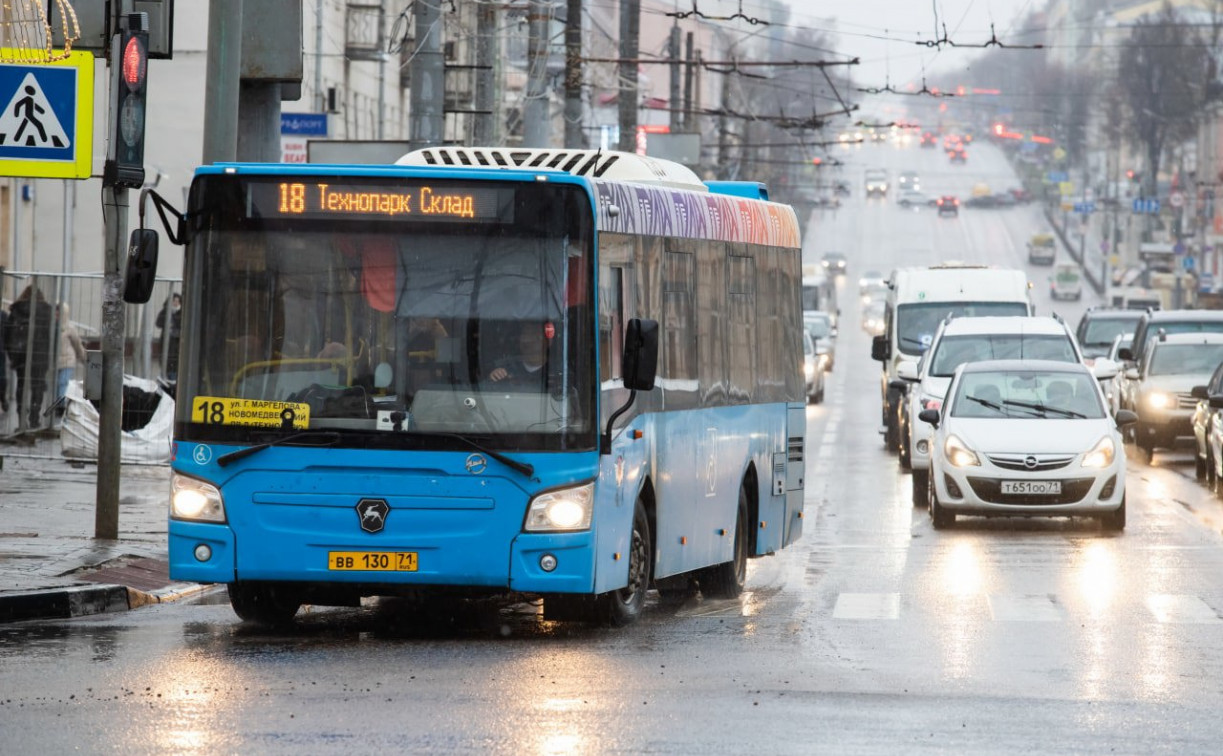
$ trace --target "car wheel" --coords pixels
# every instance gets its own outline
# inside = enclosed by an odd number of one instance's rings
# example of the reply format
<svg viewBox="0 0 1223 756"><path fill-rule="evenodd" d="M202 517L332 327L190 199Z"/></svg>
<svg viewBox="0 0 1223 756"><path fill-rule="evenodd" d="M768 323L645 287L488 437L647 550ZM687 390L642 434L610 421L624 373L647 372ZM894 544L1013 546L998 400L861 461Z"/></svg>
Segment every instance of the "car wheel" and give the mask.
<svg viewBox="0 0 1223 756"><path fill-rule="evenodd" d="M1199 481L1205 480L1207 476L1207 460L1200 454L1195 454L1195 478Z"/></svg>
<svg viewBox="0 0 1223 756"><path fill-rule="evenodd" d="M913 506L918 507L927 506L928 504L930 483L928 470L923 470L913 469L912 474L912 502Z"/></svg>
<svg viewBox="0 0 1223 756"><path fill-rule="evenodd" d="M230 603L235 613L242 620L268 626L282 626L291 623L302 603L290 589L270 585L235 582L227 586Z"/></svg>
<svg viewBox="0 0 1223 756"><path fill-rule="evenodd" d="M898 459L901 470L912 470L911 459L911 447L909 435L907 429L901 432L901 439L898 451Z"/></svg>
<svg viewBox="0 0 1223 756"><path fill-rule="evenodd" d="M954 513L947 510L938 503L936 486L932 483L927 486L929 511L933 528L937 530L942 530L950 528L954 525L956 517Z"/></svg>
<svg viewBox="0 0 1223 756"><path fill-rule="evenodd" d="M1155 450L1155 443L1153 439L1144 435L1139 435L1136 439L1136 445L1141 452L1143 459L1147 464L1152 464Z"/></svg>
<svg viewBox="0 0 1223 756"><path fill-rule="evenodd" d="M1124 494L1120 506L1114 511L1101 516L1100 520L1104 530L1109 531L1118 532L1124 530L1126 523L1126 498Z"/></svg>
<svg viewBox="0 0 1223 756"><path fill-rule="evenodd" d="M737 512L733 556L731 561L705 568L699 574L698 580L703 594L709 598L733 599L738 597L745 587L749 540L748 496L746 487L741 484Z"/></svg>
<svg viewBox="0 0 1223 756"><path fill-rule="evenodd" d="M822 385L819 390L815 396L814 403L819 404L823 404L825 394L825 390Z"/></svg>

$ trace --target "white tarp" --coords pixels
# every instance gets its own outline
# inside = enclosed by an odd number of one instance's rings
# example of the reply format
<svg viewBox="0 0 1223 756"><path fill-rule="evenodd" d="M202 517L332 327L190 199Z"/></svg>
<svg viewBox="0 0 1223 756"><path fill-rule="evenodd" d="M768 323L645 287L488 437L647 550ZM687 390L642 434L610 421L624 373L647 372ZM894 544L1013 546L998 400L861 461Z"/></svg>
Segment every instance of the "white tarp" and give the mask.
<svg viewBox="0 0 1223 756"><path fill-rule="evenodd" d="M124 388L136 388L159 397L156 408L146 425L134 430L121 432L121 463L166 463L170 461L171 442L175 401L154 381L124 375ZM98 454L99 415L93 404L85 399L80 381L70 381L66 397L66 407L60 431L62 452L65 457L96 460Z"/></svg>

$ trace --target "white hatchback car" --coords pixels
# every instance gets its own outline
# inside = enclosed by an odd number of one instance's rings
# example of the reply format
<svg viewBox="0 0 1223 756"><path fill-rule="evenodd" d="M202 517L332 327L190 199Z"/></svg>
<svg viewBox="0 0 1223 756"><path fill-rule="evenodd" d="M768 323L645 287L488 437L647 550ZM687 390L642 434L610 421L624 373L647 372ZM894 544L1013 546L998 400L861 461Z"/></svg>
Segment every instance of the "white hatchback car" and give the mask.
<svg viewBox="0 0 1223 756"><path fill-rule="evenodd" d="M922 410L920 420L934 427L927 503L934 527L940 529L953 525L957 515L1016 516L1087 516L1099 518L1106 530L1119 531L1126 525L1125 456L1120 428L1137 421L1135 413L1121 409L1115 418L1108 414L1097 378L1082 364L1037 360L1001 360L963 364L956 372L942 408Z"/></svg>

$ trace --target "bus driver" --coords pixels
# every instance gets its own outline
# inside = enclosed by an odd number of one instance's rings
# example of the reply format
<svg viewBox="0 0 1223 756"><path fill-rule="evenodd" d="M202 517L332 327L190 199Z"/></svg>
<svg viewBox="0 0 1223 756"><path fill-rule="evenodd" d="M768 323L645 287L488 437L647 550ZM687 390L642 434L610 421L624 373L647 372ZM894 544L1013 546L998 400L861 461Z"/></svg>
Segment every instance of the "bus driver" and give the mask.
<svg viewBox="0 0 1223 756"><path fill-rule="evenodd" d="M542 324L535 321L522 321L518 326L515 344L517 349L515 354L498 362L495 368L487 375L490 381L504 385L532 387L542 391L545 366L547 362L549 341L553 333L552 323Z"/></svg>

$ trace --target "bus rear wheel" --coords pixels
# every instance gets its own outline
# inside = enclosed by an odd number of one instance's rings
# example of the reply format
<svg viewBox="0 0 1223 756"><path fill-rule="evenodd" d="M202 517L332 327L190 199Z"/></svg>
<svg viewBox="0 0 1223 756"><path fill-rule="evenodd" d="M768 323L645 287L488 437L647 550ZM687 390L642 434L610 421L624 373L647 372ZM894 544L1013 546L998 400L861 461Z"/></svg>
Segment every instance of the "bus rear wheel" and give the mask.
<svg viewBox="0 0 1223 756"><path fill-rule="evenodd" d="M232 608L239 618L245 621L272 626L290 624L302 604L291 590L271 585L237 582L228 585L228 593Z"/></svg>
<svg viewBox="0 0 1223 756"><path fill-rule="evenodd" d="M748 497L746 487L742 485L739 492L738 507L734 537L734 553L731 561L711 566L701 571L699 580L703 594L709 598L735 599L743 592L746 581L746 571L749 543Z"/></svg>
<svg viewBox="0 0 1223 756"><path fill-rule="evenodd" d="M646 593L650 585L651 553L651 541L649 521L642 501L638 500L635 506L633 525L628 554L628 582L625 587L597 596L595 600L595 617L598 622L618 627L632 624L640 618L644 608Z"/></svg>

